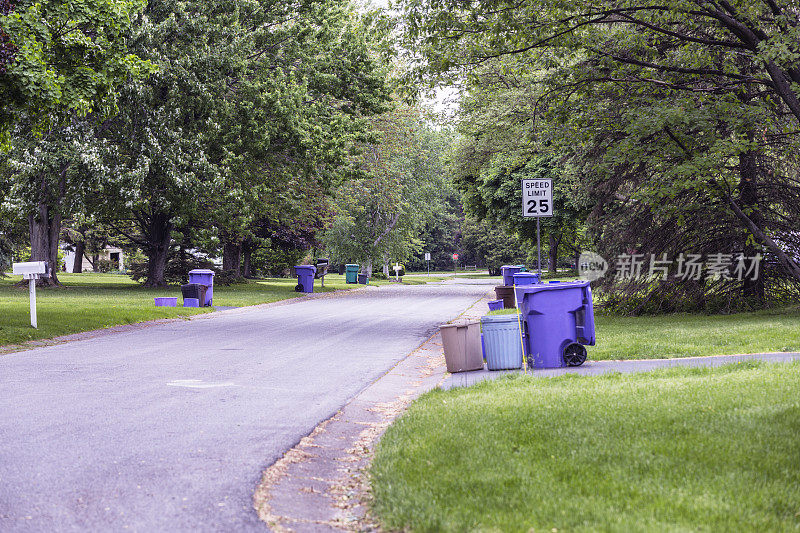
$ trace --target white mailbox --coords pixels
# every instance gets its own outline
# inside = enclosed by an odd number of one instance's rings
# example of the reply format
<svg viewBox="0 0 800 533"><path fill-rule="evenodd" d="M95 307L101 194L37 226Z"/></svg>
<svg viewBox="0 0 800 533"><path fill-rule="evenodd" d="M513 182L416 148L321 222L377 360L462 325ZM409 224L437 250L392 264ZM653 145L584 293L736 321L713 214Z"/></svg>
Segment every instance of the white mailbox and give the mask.
<svg viewBox="0 0 800 533"><path fill-rule="evenodd" d="M50 273L48 263L44 261L38 261L34 262L13 263L13 275L22 275L24 279L37 279L41 277L49 277Z"/></svg>
<svg viewBox="0 0 800 533"><path fill-rule="evenodd" d="M13 263L13 275L22 275L24 279L29 279L30 305L30 309L31 323L32 327L37 328L36 299L36 279L43 277L50 277L50 269L48 263L44 261L39 261L35 262Z"/></svg>

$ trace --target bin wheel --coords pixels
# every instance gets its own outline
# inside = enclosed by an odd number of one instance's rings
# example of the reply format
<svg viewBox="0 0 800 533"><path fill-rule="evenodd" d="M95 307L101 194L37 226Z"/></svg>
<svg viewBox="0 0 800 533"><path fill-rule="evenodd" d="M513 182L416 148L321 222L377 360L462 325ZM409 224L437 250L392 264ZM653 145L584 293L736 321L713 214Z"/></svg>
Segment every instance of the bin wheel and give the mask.
<svg viewBox="0 0 800 533"><path fill-rule="evenodd" d="M303 285L302 285L298 283L295 287L294 290L296 292L302 292L303 290Z"/></svg>
<svg viewBox="0 0 800 533"><path fill-rule="evenodd" d="M573 343L564 348L563 359L566 365L572 367L580 366L586 361L587 355L586 348L582 345L577 343Z"/></svg>

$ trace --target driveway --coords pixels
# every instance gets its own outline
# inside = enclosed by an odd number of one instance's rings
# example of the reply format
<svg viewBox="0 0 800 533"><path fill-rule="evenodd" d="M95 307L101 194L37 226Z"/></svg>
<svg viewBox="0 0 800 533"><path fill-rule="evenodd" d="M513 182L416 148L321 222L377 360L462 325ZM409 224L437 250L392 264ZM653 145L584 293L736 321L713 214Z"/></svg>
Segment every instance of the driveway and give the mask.
<svg viewBox="0 0 800 533"><path fill-rule="evenodd" d="M0 357L0 531L265 531L252 506L252 495L263 471L323 420L333 415L343 404L425 341L441 323L450 320L492 289L495 281L466 279L419 286L386 286L339 296L309 299L286 305L228 311L188 321L159 325Z"/></svg>

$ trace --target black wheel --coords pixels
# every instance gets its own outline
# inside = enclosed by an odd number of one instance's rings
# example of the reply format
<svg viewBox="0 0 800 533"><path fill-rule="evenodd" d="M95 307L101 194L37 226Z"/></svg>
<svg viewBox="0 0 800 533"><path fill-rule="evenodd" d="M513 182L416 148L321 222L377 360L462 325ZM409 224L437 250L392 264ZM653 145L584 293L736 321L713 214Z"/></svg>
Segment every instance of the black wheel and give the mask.
<svg viewBox="0 0 800 533"><path fill-rule="evenodd" d="M573 367L582 365L586 361L587 355L586 348L582 345L577 343L573 343L564 348L563 359L567 366Z"/></svg>
<svg viewBox="0 0 800 533"><path fill-rule="evenodd" d="M296 293L297 292L302 292L303 290L303 286L301 284L297 284L294 289Z"/></svg>

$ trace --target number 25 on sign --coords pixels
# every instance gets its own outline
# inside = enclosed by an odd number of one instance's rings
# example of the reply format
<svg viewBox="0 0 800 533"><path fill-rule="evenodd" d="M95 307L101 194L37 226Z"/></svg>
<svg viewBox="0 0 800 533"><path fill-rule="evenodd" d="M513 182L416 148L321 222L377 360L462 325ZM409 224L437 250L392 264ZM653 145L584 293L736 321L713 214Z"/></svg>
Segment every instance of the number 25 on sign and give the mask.
<svg viewBox="0 0 800 533"><path fill-rule="evenodd" d="M546 178L538 178L534 179L521 179L523 217L549 217L553 216L553 194L552 179Z"/></svg>

